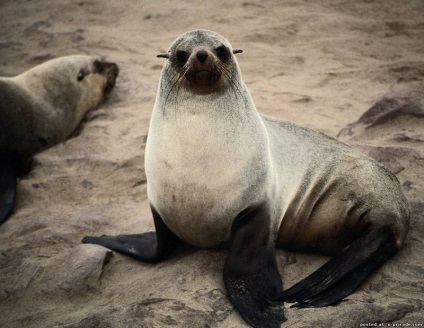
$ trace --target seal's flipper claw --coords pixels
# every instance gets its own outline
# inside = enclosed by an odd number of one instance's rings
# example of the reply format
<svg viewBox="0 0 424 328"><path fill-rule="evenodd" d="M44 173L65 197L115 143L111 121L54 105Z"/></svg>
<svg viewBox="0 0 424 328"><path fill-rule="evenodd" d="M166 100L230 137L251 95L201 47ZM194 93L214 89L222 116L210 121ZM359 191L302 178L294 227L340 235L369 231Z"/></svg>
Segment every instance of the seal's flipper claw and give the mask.
<svg viewBox="0 0 424 328"><path fill-rule="evenodd" d="M16 197L17 180L16 173L15 169L8 162L0 160L0 225L4 223L11 214L15 205Z"/></svg>
<svg viewBox="0 0 424 328"><path fill-rule="evenodd" d="M355 291L366 278L386 261L396 253L397 249L396 242L392 230L387 227L374 227L347 247L338 255L330 260L316 271L279 295L278 300L289 302L298 302L293 306L302 308L309 307L322 307L336 304Z"/></svg>
<svg viewBox="0 0 424 328"><path fill-rule="evenodd" d="M276 265L274 253L274 246L270 239L269 229L270 219L269 209L265 204L261 206L245 210L236 219L232 227L230 251L224 267L224 282L231 300L245 321L253 327L279 327L286 319L281 305L275 306L268 300L279 294L283 290L280 276Z"/></svg>
<svg viewBox="0 0 424 328"><path fill-rule="evenodd" d="M152 208L152 210L156 231L157 232L149 232L141 234L122 235L114 236L108 236L92 237L88 236L83 238L82 242L100 245L142 261L149 262L156 262L166 258L174 252L184 242L173 234L165 224L158 213Z"/></svg>

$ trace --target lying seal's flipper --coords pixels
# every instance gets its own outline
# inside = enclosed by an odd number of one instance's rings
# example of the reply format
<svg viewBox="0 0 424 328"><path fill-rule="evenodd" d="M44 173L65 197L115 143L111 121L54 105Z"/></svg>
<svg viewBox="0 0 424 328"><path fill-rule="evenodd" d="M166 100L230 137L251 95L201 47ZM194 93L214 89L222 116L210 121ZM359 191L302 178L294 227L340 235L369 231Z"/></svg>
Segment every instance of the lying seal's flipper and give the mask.
<svg viewBox="0 0 424 328"><path fill-rule="evenodd" d="M233 303L245 321L253 327L279 328L286 319L282 307L267 301L274 298L282 291L282 282L276 265L274 251L274 244L271 239L270 228L271 220L268 205L262 205L244 211L237 217L232 226L230 251L224 267L224 282L230 298Z"/></svg>
<svg viewBox="0 0 424 328"><path fill-rule="evenodd" d="M397 249L396 242L392 230L387 227L370 227L369 231L345 248L341 253L330 260L316 271L290 288L281 293L276 300L291 302L298 302L291 307L322 307L336 304L357 289L362 282L381 265L396 253Z"/></svg>
<svg viewBox="0 0 424 328"><path fill-rule="evenodd" d="M114 236L86 237L83 238L82 242L100 245L110 249L142 261L149 262L156 262L164 259L170 255L181 246L184 242L170 231L157 212L152 206L152 212L156 230L156 232L149 232L141 234L123 235Z"/></svg>
<svg viewBox="0 0 424 328"><path fill-rule="evenodd" d="M13 166L7 161L0 159L0 224L3 224L10 215L14 207L16 198L17 179L16 172Z"/></svg>

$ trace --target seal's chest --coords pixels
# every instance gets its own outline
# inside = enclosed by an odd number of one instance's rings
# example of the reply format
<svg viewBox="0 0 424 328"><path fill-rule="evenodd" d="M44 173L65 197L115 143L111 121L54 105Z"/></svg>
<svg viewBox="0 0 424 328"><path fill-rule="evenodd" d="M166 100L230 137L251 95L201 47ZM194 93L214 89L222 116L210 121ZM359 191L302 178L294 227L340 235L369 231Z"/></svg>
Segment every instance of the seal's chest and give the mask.
<svg viewBox="0 0 424 328"><path fill-rule="evenodd" d="M209 185L210 179L219 180L227 175L229 168L233 167L233 172L247 160L244 151L246 140L243 131L237 131L234 126L225 121L220 122L212 117L205 115L190 115L180 114L176 119L161 122L160 126L149 136L151 146L148 150L152 166L164 166L160 169L166 169L166 175L171 179L192 180L198 182L205 180Z"/></svg>
<svg viewBox="0 0 424 328"><path fill-rule="evenodd" d="M216 134L211 134L208 127L203 131L197 131L192 130L185 133L181 130L156 145L157 149L150 154L149 161L149 169L148 182L157 182L157 187L161 189L162 196L169 193L172 188L174 196L178 195L180 199L199 203L204 199L214 202L219 201L230 185L238 185L242 183L246 161L235 141L229 140Z"/></svg>
<svg viewBox="0 0 424 328"><path fill-rule="evenodd" d="M192 152L184 151L177 156L169 156L151 167L150 173L147 177L148 181L149 200L161 215L167 226L179 237L193 245L200 247L215 247L226 241L228 238L232 223L238 212L242 210L243 188L236 188L245 182L240 175L231 173L235 169L231 169L227 157L213 154L204 149L197 149Z"/></svg>
<svg viewBox="0 0 424 328"><path fill-rule="evenodd" d="M215 129L209 124L193 119L191 128L174 125L168 129L158 129L161 133L149 134L150 141L146 153L146 170L149 200L158 211L169 228L176 234L191 244L202 247L208 247L217 246L228 238L233 219L243 208L243 194L251 184L246 177L246 166L250 160L243 154L242 144L236 135L232 138L220 129Z"/></svg>

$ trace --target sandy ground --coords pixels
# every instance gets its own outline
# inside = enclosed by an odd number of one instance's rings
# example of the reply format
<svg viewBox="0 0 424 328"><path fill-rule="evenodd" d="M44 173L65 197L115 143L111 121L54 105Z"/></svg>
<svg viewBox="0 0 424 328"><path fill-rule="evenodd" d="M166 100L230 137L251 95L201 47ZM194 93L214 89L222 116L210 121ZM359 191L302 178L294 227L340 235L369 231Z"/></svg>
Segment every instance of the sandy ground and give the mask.
<svg viewBox="0 0 424 328"><path fill-rule="evenodd" d="M151 230L153 225L148 208L144 170L144 146L163 59L156 58L156 54L165 51L177 36L188 30L202 28L215 30L229 39L233 46L245 50L238 57L244 79L260 112L297 122L334 136L349 124L354 122L384 94L413 89L424 90L424 2L420 0L397 1L393 0L243 1L146 1L124 0L115 1L85 0L78 1L0 0L0 76L12 76L50 58L79 53L101 56L119 64L121 71L115 90L101 108L94 112L81 135L36 156L33 172L19 182L18 198L14 214L0 229L0 328L177 327L243 327L244 323L227 299L221 277L226 251L198 250L157 265L144 264L96 246L79 244L84 235L133 233ZM424 324L424 199L424 118L422 101L415 104L416 116L404 111L369 129L361 121L339 134L341 138L380 160L396 173L412 206L411 232L401 253L383 267L356 292L338 306L321 309L292 309L286 305L287 327L357 327L368 322ZM278 250L277 260L286 288L325 262L325 257Z"/></svg>

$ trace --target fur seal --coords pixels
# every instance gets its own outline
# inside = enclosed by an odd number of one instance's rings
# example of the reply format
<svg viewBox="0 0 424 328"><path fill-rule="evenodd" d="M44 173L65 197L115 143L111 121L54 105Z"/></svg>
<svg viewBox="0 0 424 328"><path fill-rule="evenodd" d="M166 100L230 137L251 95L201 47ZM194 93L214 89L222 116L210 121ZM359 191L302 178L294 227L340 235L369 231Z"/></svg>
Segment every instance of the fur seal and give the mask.
<svg viewBox="0 0 424 328"><path fill-rule="evenodd" d="M151 119L145 157L148 193L156 232L132 235L85 237L82 242L98 244L147 262L155 262L165 259L175 251L177 245L185 243L204 248L227 246L230 250L222 273L229 297L245 321L253 327L279 327L285 320L281 302L297 302L298 307L320 307L335 304L351 293L376 269L397 252L403 243L409 227L409 207L400 185L395 176L375 161L357 152L347 145L330 137L295 124L259 114L244 82L234 54L241 51L234 50L226 39L213 31L197 30L185 33L176 39L167 53L158 56L168 59L162 70L157 97ZM284 292L275 259L275 247L285 247L296 250L319 252L333 256L325 265Z"/></svg>
<svg viewBox="0 0 424 328"><path fill-rule="evenodd" d="M63 141L72 135L88 111L95 108L113 88L118 74L118 66L114 63L105 62L85 55L75 55L53 59L35 67L15 77L8 78L0 77L0 224L6 220L13 210L16 194L16 177L24 174L29 171L31 159L36 154Z"/></svg>

